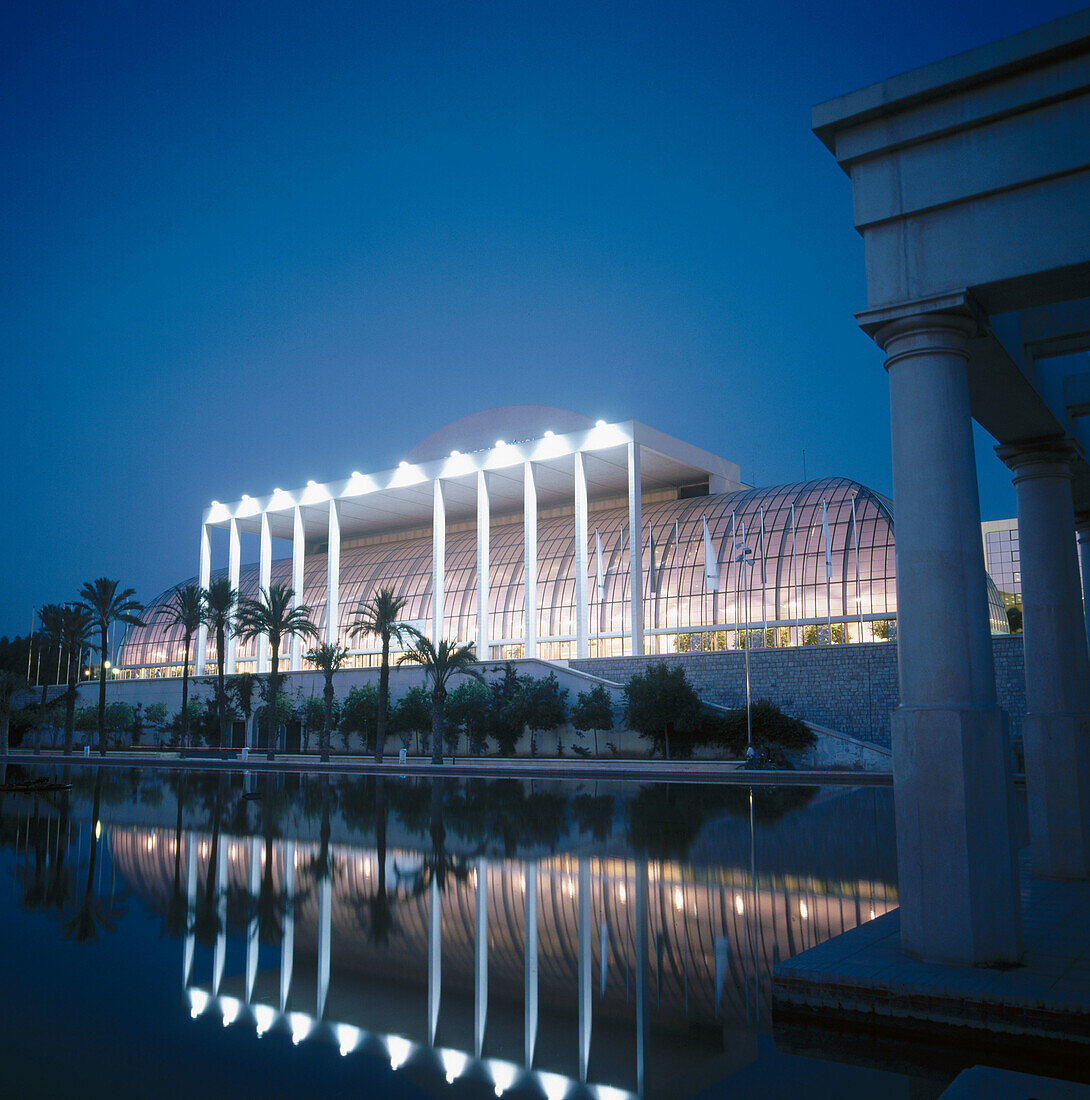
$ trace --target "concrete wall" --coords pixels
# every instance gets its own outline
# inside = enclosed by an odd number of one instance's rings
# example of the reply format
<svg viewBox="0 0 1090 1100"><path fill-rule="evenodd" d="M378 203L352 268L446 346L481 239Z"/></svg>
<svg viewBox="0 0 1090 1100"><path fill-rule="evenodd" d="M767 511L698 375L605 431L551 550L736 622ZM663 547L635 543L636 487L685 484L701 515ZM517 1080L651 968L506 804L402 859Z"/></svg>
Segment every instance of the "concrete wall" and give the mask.
<svg viewBox="0 0 1090 1100"><path fill-rule="evenodd" d="M890 715L899 703L896 643L875 643L753 650L750 655L751 694L754 699L769 699L796 717L886 748L890 747ZM649 657L604 658L569 662L569 666L621 684L654 661L681 664L703 700L732 708L745 705L745 658L742 652L722 652ZM1025 686L1022 635L993 636L998 701L1010 717L1012 736L1020 743L1025 701Z"/></svg>

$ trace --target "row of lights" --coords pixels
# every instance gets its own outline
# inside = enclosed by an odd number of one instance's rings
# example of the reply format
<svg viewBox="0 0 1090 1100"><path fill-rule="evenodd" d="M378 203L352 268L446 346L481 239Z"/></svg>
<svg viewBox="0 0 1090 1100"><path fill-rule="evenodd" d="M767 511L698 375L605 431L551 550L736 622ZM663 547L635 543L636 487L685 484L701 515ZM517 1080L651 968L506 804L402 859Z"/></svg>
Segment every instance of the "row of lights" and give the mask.
<svg viewBox="0 0 1090 1100"><path fill-rule="evenodd" d="M495 448L500 449L508 446L507 441L498 438L495 442ZM355 480L361 479L365 476L360 471L352 471L351 478ZM595 427L602 428L607 427L607 422L603 419L597 419ZM450 458L462 457L462 452L456 449L450 452ZM402 469L408 468L411 464L406 460L401 460L398 465ZM241 499L245 502L250 502L254 499L251 495L243 493ZM307 482L308 488L315 488L319 487L317 482L312 479ZM554 438L555 434L552 430L545 430L544 438ZM273 490L273 497L283 494L283 490L278 487ZM219 501L213 500L210 505L215 508L222 506Z"/></svg>
<svg viewBox="0 0 1090 1100"><path fill-rule="evenodd" d="M321 1033L324 1026L305 1012L281 1013L268 1004L255 1004L250 1007L258 1038L269 1032L280 1019L287 1022L293 1046ZM227 1028L239 1020L245 1006L238 998L222 995L214 999L206 990L192 987L187 990L191 1017L196 1020L217 1003L223 1027ZM482 1059L477 1064L491 1082L498 1098L512 1087L523 1070L520 1066L496 1059ZM385 1050L391 1069L396 1072L421 1048L405 1037L392 1035L374 1036ZM562 1075L543 1071L525 1071L539 1085L547 1100L561 1100L574 1090L575 1083ZM466 1052L445 1048L436 1048L448 1085L476 1068ZM357 1026L345 1023L327 1024L336 1040L340 1055L345 1057L363 1046L369 1035ZM598 1100L630 1100L631 1094L612 1086L598 1085L592 1087Z"/></svg>

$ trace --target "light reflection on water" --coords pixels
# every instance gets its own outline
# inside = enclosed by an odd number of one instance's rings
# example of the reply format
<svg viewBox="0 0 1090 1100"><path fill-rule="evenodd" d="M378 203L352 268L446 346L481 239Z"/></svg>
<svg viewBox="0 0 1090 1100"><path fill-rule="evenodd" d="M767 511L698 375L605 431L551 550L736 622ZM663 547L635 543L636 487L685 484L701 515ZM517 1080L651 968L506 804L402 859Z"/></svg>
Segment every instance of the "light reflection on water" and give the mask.
<svg viewBox="0 0 1090 1100"><path fill-rule="evenodd" d="M721 1077L751 1062L770 1023L771 970L775 963L896 906L890 791L885 788L757 788L720 786L349 778L326 781L315 777L74 769L71 795L7 796L2 813L4 845L15 850L18 881L25 894L49 896L63 935L84 943L126 934L127 922L149 916L162 927L161 951L172 952L188 1018L302 1046L326 1044L334 1056L364 1055L435 1096L454 1083L477 1093L618 1100L630 1095L686 1095L712 1063Z"/></svg>

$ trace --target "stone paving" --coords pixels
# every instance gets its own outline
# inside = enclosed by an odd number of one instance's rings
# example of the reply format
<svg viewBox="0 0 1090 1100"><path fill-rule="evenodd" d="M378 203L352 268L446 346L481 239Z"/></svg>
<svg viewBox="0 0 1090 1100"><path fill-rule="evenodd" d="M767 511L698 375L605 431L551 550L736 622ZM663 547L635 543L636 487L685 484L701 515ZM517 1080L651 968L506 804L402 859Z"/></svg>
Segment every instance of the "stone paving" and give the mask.
<svg viewBox="0 0 1090 1100"><path fill-rule="evenodd" d="M898 910L894 911L779 964L774 971L774 1008L785 1013L852 1015L858 1022L902 1026L948 1036L951 1026L1090 1044L1090 883L1053 881L1034 877L1029 873L1028 849L1022 853L1022 895L1026 949L1023 965L1005 970L934 965L905 957L900 951Z"/></svg>

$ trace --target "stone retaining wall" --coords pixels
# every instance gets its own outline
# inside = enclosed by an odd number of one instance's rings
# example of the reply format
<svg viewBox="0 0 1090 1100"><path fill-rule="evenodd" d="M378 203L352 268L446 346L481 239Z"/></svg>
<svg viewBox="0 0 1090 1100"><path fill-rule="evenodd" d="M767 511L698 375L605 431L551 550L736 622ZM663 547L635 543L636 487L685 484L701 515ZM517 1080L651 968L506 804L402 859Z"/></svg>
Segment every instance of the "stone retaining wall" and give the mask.
<svg viewBox="0 0 1090 1100"><path fill-rule="evenodd" d="M792 715L862 740L886 747L890 745L890 714L900 704L896 643L878 643L754 649L749 656L752 698L770 700ZM730 707L745 705L745 655L741 652L715 652L664 656L608 658L569 661L569 667L622 684L655 661L682 665L702 700ZM1025 702L1025 682L1022 634L993 636L998 703L1009 714L1012 737L1020 744Z"/></svg>

